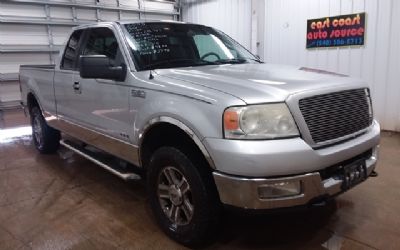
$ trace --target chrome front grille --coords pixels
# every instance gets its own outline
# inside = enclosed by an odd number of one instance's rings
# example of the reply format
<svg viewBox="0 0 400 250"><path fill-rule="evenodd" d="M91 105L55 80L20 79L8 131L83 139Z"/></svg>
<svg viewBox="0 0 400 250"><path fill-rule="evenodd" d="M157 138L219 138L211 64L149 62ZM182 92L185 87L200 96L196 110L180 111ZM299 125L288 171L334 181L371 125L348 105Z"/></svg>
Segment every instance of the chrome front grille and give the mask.
<svg viewBox="0 0 400 250"><path fill-rule="evenodd" d="M369 89L354 89L352 90L348 90L309 97L299 100L299 107L309 130L311 137L316 144L325 142L351 135L368 127L372 124L373 117L369 93Z"/></svg>

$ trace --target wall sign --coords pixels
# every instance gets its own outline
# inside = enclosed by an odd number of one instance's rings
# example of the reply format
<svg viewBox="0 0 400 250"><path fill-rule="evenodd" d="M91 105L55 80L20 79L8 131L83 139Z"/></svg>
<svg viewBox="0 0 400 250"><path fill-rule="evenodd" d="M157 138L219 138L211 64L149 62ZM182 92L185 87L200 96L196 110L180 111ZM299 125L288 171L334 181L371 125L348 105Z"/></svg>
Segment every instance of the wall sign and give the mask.
<svg viewBox="0 0 400 250"><path fill-rule="evenodd" d="M306 48L330 47L347 46L359 46L364 45L365 39L365 13L355 13L357 14L344 15L314 19L307 20L307 37Z"/></svg>

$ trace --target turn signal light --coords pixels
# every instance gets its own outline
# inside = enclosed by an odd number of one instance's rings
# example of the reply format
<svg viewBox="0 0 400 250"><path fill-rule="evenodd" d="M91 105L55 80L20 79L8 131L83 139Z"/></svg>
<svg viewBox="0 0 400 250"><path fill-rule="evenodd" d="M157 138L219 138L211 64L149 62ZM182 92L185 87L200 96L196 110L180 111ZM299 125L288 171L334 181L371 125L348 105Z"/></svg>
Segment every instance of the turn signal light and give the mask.
<svg viewBox="0 0 400 250"><path fill-rule="evenodd" d="M235 111L225 111L224 116L224 126L225 130L235 130L239 129L239 117L237 112Z"/></svg>

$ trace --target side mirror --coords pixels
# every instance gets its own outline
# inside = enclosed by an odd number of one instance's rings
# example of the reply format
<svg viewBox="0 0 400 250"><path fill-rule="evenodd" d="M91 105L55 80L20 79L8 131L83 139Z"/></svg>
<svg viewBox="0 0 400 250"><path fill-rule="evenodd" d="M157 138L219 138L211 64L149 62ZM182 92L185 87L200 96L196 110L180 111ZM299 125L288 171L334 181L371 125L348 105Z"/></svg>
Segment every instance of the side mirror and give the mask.
<svg viewBox="0 0 400 250"><path fill-rule="evenodd" d="M103 55L90 55L88 56L80 56L80 61L79 66L80 76L83 78L93 78L106 79L120 81L124 81L126 77L126 73L127 69L125 63L120 66L112 66L110 60L107 56Z"/></svg>

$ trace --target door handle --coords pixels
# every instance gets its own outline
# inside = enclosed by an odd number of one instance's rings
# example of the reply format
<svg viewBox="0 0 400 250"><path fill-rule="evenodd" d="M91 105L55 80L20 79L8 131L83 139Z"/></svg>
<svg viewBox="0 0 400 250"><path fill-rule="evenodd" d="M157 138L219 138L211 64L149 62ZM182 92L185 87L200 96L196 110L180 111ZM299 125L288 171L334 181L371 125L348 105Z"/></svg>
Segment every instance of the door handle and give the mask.
<svg viewBox="0 0 400 250"><path fill-rule="evenodd" d="M81 94L82 92L80 87L80 83L78 82L74 82L73 87L75 93L77 94Z"/></svg>
<svg viewBox="0 0 400 250"><path fill-rule="evenodd" d="M74 82L73 86L74 90L79 90L80 89L80 85L79 82Z"/></svg>

